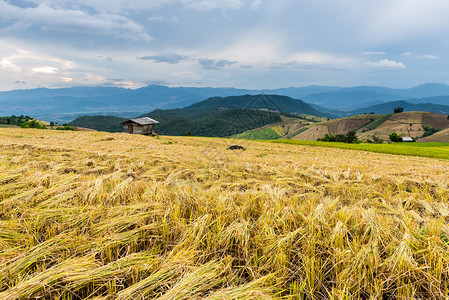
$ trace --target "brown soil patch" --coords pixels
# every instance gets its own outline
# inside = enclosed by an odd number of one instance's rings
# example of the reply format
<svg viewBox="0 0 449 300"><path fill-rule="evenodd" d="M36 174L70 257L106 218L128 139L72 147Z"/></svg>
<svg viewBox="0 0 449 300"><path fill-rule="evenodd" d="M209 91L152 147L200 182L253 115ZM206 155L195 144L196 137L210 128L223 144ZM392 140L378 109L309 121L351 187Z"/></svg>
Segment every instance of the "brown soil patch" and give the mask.
<svg viewBox="0 0 449 300"><path fill-rule="evenodd" d="M447 116L445 115L434 113L424 113L422 117L422 121L423 125L428 125L440 130L443 129L449 128L449 120Z"/></svg>

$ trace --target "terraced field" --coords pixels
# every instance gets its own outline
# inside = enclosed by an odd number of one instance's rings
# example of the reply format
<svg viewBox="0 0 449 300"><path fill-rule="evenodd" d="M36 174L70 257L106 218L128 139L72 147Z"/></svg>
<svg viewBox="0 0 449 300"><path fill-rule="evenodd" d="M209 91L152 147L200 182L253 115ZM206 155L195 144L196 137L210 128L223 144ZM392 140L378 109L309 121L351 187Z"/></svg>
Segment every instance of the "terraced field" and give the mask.
<svg viewBox="0 0 449 300"><path fill-rule="evenodd" d="M305 140L314 141L325 136L325 134L333 135L342 134L346 134L350 131L356 131L359 139L364 140L371 139L374 135L384 140L388 140L390 134L395 132L402 136L409 136L416 139L420 138L424 135L426 126L431 126L438 130L443 130L449 128L449 120L446 115L427 112L402 112L404 113L380 115L364 115L354 116L326 121L308 126L298 134L288 137L297 140Z"/></svg>
<svg viewBox="0 0 449 300"><path fill-rule="evenodd" d="M159 139L143 136L94 132L68 132L1 128L0 136L0 299L339 299L444 299L448 297L449 260L449 193L449 160L373 153L353 150L223 139L183 137L163 137ZM226 150L232 143L239 143L248 150Z"/></svg>

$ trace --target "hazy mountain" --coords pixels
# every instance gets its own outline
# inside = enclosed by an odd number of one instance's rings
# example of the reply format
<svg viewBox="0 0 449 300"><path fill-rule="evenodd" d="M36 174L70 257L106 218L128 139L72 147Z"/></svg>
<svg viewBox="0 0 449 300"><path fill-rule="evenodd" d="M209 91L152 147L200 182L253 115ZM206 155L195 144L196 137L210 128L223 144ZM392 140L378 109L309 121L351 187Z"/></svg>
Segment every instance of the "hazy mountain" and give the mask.
<svg viewBox="0 0 449 300"><path fill-rule="evenodd" d="M402 98L401 96L385 94L381 94L376 92L364 91L359 91L353 90L349 91L345 89L343 90L325 93L315 94L304 97L304 100L310 103L316 104L331 109L350 110L358 108L369 105L381 103L388 101L398 100Z"/></svg>
<svg viewBox="0 0 449 300"><path fill-rule="evenodd" d="M72 120L80 115L103 114L119 115L123 116L138 115L159 108L167 108L184 107L213 96L223 96L247 94L254 91L229 88L191 88L185 87L173 88L156 85L152 85L135 90L110 87L82 87L58 89L49 89L43 88L28 90L20 90L5 92L0 92L0 115L25 114L51 121L66 122Z"/></svg>
<svg viewBox="0 0 449 300"><path fill-rule="evenodd" d="M421 103L429 103L445 105L449 105L449 95L447 96L439 96L431 97L419 98L407 99L406 101L410 103L416 103L414 104Z"/></svg>
<svg viewBox="0 0 449 300"><path fill-rule="evenodd" d="M403 91L402 95L407 97L408 98L429 97L440 96L445 95L449 95L449 86L444 84L436 83L426 83L428 84L423 84L409 89L403 90L401 91Z"/></svg>
<svg viewBox="0 0 449 300"><path fill-rule="evenodd" d="M307 96L310 95L314 94L331 92L336 91L342 89L342 87L330 86L326 86L310 85L312 86L300 87L293 87L283 88L268 90L262 90L263 93L270 94L284 95L295 99L302 99Z"/></svg>
<svg viewBox="0 0 449 300"><path fill-rule="evenodd" d="M376 114L386 114L393 113L395 107L403 107L405 111L421 111L438 113L443 114L449 114L449 105L444 105L429 103L420 103L416 104L405 101L393 101L391 102L385 103L368 107L355 110L351 111L349 115L360 115L366 113L368 114L372 112Z"/></svg>
<svg viewBox="0 0 449 300"><path fill-rule="evenodd" d="M449 104L449 102L444 102L443 98L438 99L436 96L449 96L449 85L434 83L429 83L408 89L392 89L383 87L367 86L362 86L346 88L342 88L325 92L322 92L305 95L302 99L307 102L325 107L328 109L341 110L351 110L388 102L399 100L406 100L407 102L420 103L428 102L438 104ZM421 100L417 102L409 101L410 98L423 98L425 97L436 97L433 99L429 98L426 102Z"/></svg>
<svg viewBox="0 0 449 300"><path fill-rule="evenodd" d="M133 116L157 109L182 108L211 97L217 97L238 96L248 94L278 94L297 99L301 99L311 104L318 105L325 108L324 110L318 109L330 113L334 110L350 111L356 109L398 100L405 100L411 103L424 103L420 98L427 97L425 102L445 105L449 103L443 96L449 96L449 85L430 83L407 89L393 89L381 87L371 87L367 86L353 87L317 86L293 87L270 90L253 90L229 88L204 88L182 87L170 87L158 85L150 85L136 90L113 87L80 87L53 89L42 88L26 90L17 90L5 92L0 92L0 116L17 115L25 114L49 121L56 121L62 123L72 120L78 116L97 114L127 117Z"/></svg>

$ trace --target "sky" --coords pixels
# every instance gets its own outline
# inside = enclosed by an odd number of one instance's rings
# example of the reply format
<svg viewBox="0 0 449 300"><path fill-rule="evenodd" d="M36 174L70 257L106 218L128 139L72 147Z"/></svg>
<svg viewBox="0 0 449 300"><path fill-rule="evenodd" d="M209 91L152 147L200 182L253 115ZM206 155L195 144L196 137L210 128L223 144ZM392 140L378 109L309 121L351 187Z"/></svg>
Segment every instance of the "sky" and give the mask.
<svg viewBox="0 0 449 300"><path fill-rule="evenodd" d="M449 83L449 17L449 1L443 0L199 0L0 0L0 91L41 87L53 88L77 86L108 86L137 88L151 84L160 84L170 86L227 87L262 89L315 85L348 86L369 85L406 88L429 82Z"/></svg>

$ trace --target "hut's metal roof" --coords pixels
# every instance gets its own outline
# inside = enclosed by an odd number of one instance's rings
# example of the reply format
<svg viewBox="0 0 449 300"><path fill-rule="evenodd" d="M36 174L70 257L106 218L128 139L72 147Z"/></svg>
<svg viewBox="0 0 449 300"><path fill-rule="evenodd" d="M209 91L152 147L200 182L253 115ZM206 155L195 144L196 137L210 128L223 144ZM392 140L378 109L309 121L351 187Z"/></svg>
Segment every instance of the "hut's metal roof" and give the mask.
<svg viewBox="0 0 449 300"><path fill-rule="evenodd" d="M121 124L130 123L130 122L135 123L141 125L146 125L155 124L159 123L159 122L155 120L148 117L141 117L143 118L138 118L130 119L121 123Z"/></svg>
<svg viewBox="0 0 449 300"><path fill-rule="evenodd" d="M402 141L405 142L412 142L415 140L411 137L402 137Z"/></svg>

